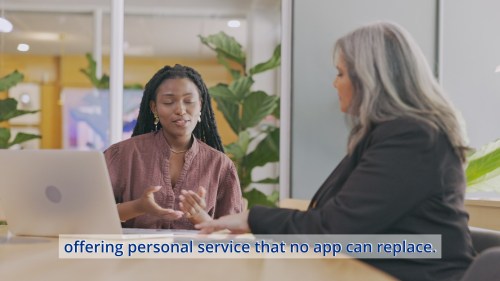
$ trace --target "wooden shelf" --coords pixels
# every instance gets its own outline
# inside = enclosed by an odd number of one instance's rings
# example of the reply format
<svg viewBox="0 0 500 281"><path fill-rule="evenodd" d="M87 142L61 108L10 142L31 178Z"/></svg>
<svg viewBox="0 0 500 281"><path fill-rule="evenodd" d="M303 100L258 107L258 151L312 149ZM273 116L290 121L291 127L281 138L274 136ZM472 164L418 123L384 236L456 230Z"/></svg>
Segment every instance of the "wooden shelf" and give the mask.
<svg viewBox="0 0 500 281"><path fill-rule="evenodd" d="M500 230L500 199L483 200L485 199L467 199L465 202L465 206L470 216L469 225L484 228L496 230Z"/></svg>

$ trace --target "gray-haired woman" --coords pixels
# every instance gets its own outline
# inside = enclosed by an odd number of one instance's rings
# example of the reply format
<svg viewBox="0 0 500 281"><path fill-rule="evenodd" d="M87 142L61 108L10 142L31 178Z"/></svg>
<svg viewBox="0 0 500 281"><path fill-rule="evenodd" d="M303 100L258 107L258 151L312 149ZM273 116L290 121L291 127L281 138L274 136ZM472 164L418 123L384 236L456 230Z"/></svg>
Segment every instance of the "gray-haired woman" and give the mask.
<svg viewBox="0 0 500 281"><path fill-rule="evenodd" d="M465 182L463 168L465 160L466 142L458 115L436 81L420 49L406 31L395 23L379 22L359 28L339 39L335 46L334 56L338 74L334 83L339 95L341 110L347 114L350 121L351 129L346 156L315 194L307 211L262 207L258 206L240 214L228 216L195 226L206 233L226 228L234 232L251 232L261 234L442 234L442 259L371 259L366 262L403 280L459 280L475 256L468 227L468 215L464 208Z"/></svg>

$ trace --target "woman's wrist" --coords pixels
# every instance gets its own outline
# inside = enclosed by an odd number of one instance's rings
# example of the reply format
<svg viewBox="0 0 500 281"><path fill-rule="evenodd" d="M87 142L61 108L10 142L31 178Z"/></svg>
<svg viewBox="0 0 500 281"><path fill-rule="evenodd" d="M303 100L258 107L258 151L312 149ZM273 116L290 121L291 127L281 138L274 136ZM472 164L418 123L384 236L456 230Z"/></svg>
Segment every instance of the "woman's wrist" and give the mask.
<svg viewBox="0 0 500 281"><path fill-rule="evenodd" d="M131 201L131 209L135 217L145 214L146 212L144 205L141 198Z"/></svg>
<svg viewBox="0 0 500 281"><path fill-rule="evenodd" d="M204 212L200 212L194 216L187 216L188 220L192 223L194 224L198 224L203 222L212 220L212 219L207 213L203 211Z"/></svg>
<svg viewBox="0 0 500 281"><path fill-rule="evenodd" d="M126 219L122 219L122 217L120 213L121 206L119 205L122 203L117 203L116 205L118 212L119 218L121 223L123 223L127 221Z"/></svg>
<svg viewBox="0 0 500 281"><path fill-rule="evenodd" d="M117 205L120 221L123 222L141 215L145 213L142 209L142 206L139 198L135 200L129 201L128 202L118 203Z"/></svg>

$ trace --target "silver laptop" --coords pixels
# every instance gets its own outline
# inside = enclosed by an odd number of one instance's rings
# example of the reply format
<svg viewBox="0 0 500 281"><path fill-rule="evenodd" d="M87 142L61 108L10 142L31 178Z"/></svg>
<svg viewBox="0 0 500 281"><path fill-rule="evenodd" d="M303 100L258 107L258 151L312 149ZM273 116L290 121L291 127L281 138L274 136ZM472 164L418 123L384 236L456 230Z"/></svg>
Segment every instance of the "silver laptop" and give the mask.
<svg viewBox="0 0 500 281"><path fill-rule="evenodd" d="M192 230L147 229L122 229L104 156L101 151L47 150L0 150L0 204L6 216L9 230L13 235L38 236L57 236L61 234L111 234L118 235L125 234L131 236L120 236L126 238L133 238L143 234L147 237L162 237L172 235L191 235L199 232Z"/></svg>
<svg viewBox="0 0 500 281"><path fill-rule="evenodd" d="M123 234L104 157L101 151L40 150L0 150L0 205L3 209L7 220L9 231L16 235L43 236L57 236L61 234Z"/></svg>

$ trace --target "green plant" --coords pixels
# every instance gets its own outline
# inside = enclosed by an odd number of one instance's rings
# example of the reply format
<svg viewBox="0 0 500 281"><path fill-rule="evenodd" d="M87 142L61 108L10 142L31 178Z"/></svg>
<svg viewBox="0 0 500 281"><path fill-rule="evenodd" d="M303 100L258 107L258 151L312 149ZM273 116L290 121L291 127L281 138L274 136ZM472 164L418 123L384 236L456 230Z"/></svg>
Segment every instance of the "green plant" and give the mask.
<svg viewBox="0 0 500 281"><path fill-rule="evenodd" d="M82 73L87 77L95 88L100 89L109 89L110 85L110 78L108 74L103 73L99 79L97 76L97 64L90 53L86 53L86 58L88 63L87 68L81 68L80 71ZM124 89L143 89L142 85L137 83L138 84L128 84L124 85Z"/></svg>
<svg viewBox="0 0 500 281"><path fill-rule="evenodd" d="M253 169L270 163L279 161L279 128L270 122L262 123L264 119L271 115L279 120L279 96L269 95L263 91L253 91L252 86L254 82L253 75L278 67L281 61L280 46L276 47L272 56L268 61L255 65L247 70L246 55L241 45L233 37L222 32L206 37L198 36L203 44L216 52L218 61L228 70L233 79L230 84L220 83L210 88L209 91L232 130L238 137L235 142L229 144L224 148L234 162L237 168L243 195L248 201L249 208L254 205L262 205L275 206L278 198L278 192L274 192L268 196L254 188L253 184L275 184L279 182L279 178L271 178L260 180L253 180L252 175Z"/></svg>
<svg viewBox="0 0 500 281"><path fill-rule="evenodd" d="M500 192L500 139L486 145L468 156L468 164L466 169L466 173L468 192L474 192L478 191L489 192Z"/></svg>
<svg viewBox="0 0 500 281"><path fill-rule="evenodd" d="M21 110L17 109L17 101L12 98L8 98L0 100L0 122L7 121L15 117L19 116L38 112L38 110L33 111ZM11 142L11 131L8 127L6 128L0 128L0 149L5 149L17 144L20 144L27 141L42 137L39 135L29 134L20 132L16 134L13 140ZM0 91L5 91L14 86L18 83L24 79L24 75L17 71L17 70L1 78L0 79Z"/></svg>

